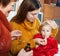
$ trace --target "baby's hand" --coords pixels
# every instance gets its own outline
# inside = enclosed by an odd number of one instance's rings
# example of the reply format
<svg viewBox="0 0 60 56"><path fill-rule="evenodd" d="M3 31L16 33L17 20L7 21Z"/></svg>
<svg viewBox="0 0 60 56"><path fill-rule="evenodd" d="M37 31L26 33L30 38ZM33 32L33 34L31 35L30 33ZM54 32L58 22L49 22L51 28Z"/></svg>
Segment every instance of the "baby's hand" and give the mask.
<svg viewBox="0 0 60 56"><path fill-rule="evenodd" d="M11 32L12 40L16 39L23 34L22 33L20 30L15 30Z"/></svg>

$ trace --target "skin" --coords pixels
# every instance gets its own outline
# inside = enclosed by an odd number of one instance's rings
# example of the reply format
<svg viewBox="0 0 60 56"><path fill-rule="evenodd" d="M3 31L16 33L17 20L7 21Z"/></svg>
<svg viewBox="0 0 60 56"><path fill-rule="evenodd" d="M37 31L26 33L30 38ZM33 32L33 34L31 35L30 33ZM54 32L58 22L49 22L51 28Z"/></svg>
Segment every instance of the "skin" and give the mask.
<svg viewBox="0 0 60 56"><path fill-rule="evenodd" d="M5 8L1 3L0 5L0 9L7 17L10 12L11 11L15 10L14 9L14 4L16 3L11 1Z"/></svg>
<svg viewBox="0 0 60 56"><path fill-rule="evenodd" d="M52 31L51 33L52 29L51 26L47 25L44 25L42 28L41 32L43 37L46 38L47 38L51 35Z"/></svg>
<svg viewBox="0 0 60 56"><path fill-rule="evenodd" d="M40 10L38 8L37 10L31 11L28 12L26 18L27 16L27 20L30 22L34 22L37 17L38 19L38 14Z"/></svg>
<svg viewBox="0 0 60 56"><path fill-rule="evenodd" d="M51 35L52 31L52 30L51 26L47 24L48 25L44 25L42 28L41 33L44 38L45 39L42 39L38 38L34 39L36 43L40 44L36 46L42 45L46 45L47 43L47 38Z"/></svg>

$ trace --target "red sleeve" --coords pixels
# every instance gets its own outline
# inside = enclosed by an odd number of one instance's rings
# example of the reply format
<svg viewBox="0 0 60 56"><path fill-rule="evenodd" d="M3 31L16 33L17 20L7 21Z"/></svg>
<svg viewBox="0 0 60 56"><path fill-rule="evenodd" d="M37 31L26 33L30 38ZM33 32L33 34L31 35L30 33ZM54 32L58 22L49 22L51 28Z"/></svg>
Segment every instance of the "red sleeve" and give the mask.
<svg viewBox="0 0 60 56"><path fill-rule="evenodd" d="M34 34L34 39L37 38L42 38L42 35L40 34L36 34L35 36Z"/></svg>
<svg viewBox="0 0 60 56"><path fill-rule="evenodd" d="M54 56L54 53L55 55L58 51L58 42L56 40L52 40L51 45L52 47L48 50L46 50L46 55L49 56Z"/></svg>
<svg viewBox="0 0 60 56"><path fill-rule="evenodd" d="M1 26L0 28L0 37L1 35Z"/></svg>
<svg viewBox="0 0 60 56"><path fill-rule="evenodd" d="M4 53L9 51L11 47L11 37L10 33L7 29L3 27L3 23L2 25L0 20L0 53Z"/></svg>
<svg viewBox="0 0 60 56"><path fill-rule="evenodd" d="M11 47L11 39L9 37L8 39L4 37L1 37L0 35L0 53L4 53L9 51Z"/></svg>

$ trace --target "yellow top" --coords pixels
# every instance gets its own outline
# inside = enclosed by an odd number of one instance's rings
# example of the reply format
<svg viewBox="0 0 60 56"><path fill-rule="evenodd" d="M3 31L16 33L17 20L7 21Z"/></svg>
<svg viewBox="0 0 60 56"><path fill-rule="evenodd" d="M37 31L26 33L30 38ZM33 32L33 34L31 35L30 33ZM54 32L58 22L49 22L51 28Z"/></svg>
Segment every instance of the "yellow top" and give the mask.
<svg viewBox="0 0 60 56"><path fill-rule="evenodd" d="M38 30L40 25L40 21L37 19L32 23L26 21L23 23L19 24L13 21L11 23L12 27L13 25L13 30L18 30L22 31L22 36L18 38L20 39L14 40L12 42L11 52L14 54L18 53L19 50L25 47L27 43L30 43L31 44L31 48L35 47L35 43L33 39L33 36L38 33Z"/></svg>
<svg viewBox="0 0 60 56"><path fill-rule="evenodd" d="M35 47L35 43L33 39L33 36L38 33L38 28L39 30L40 23L39 19L35 19L35 21L33 23L25 21L24 23L19 24L13 21L11 23L12 27L13 25L13 30L18 30L22 31L22 36L19 37L19 39L15 40L12 41L11 53L13 54L17 54L21 49L25 47L27 43L30 43L31 44L31 48ZM56 37L55 36L57 32L57 29L54 29L52 35L52 36Z"/></svg>

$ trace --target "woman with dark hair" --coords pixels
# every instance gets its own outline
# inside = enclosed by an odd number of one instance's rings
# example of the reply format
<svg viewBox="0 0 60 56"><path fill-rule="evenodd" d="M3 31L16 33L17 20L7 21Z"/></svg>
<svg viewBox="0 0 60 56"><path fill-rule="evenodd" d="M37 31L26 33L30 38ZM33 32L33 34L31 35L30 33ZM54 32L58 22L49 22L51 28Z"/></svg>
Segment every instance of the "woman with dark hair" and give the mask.
<svg viewBox="0 0 60 56"><path fill-rule="evenodd" d="M16 16L12 18L14 19L11 20L11 25L12 25L14 30L18 30L22 31L22 35L17 39L13 40L12 43L11 53L13 54L17 54L21 49L25 47L27 43L30 43L31 44L31 48L35 47L35 43L33 39L33 35L37 33L38 33L38 29L40 25L40 22L38 18L37 17L40 10L41 5L39 0L23 0L22 4L20 6Z"/></svg>
<svg viewBox="0 0 60 56"><path fill-rule="evenodd" d="M34 48L35 47L35 43L33 37L35 34L40 33L38 32L39 28L40 24L41 24L38 18L38 14L40 11L41 5L39 0L23 0L22 4L21 4L17 13L15 17L13 17L11 21L11 25L13 26L13 30L20 30L22 33L20 37L12 41L11 53L15 56L23 47L24 49L28 42L29 43L30 43L31 46L29 47ZM38 41L38 40L37 39L37 41Z"/></svg>
<svg viewBox="0 0 60 56"><path fill-rule="evenodd" d="M16 21L17 23L21 23L25 21L27 13L30 11L38 10L36 11L38 11L37 14L39 13L39 10L41 6L40 2L37 0L23 0L22 4L20 6L16 16L10 21Z"/></svg>
<svg viewBox="0 0 60 56"><path fill-rule="evenodd" d="M10 33L12 30L12 28L8 21L6 17L7 17L10 11L14 10L14 5L16 1L14 0L0 0L0 56L10 56L8 54L11 47L11 37Z"/></svg>

